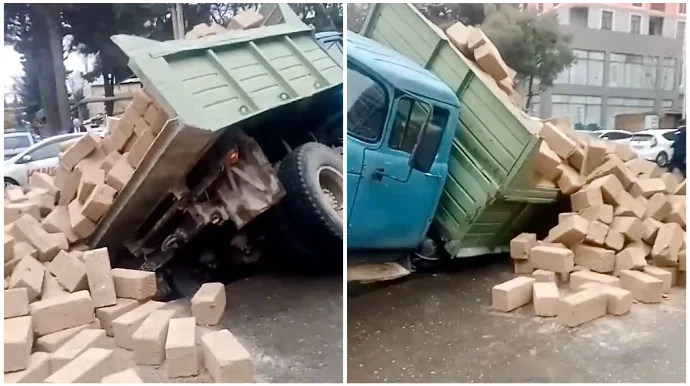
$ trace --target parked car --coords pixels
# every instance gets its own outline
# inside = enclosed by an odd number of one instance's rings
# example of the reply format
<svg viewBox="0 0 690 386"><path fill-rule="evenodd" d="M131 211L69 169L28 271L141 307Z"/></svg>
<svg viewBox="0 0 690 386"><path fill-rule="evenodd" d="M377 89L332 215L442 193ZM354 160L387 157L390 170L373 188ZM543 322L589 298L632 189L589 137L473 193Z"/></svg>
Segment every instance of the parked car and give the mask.
<svg viewBox="0 0 690 386"><path fill-rule="evenodd" d="M32 133L28 132L16 132L14 133L8 133L4 134L4 159L6 160L22 152L30 147L35 144L39 140Z"/></svg>
<svg viewBox="0 0 690 386"><path fill-rule="evenodd" d="M4 186L13 185L17 185L22 186L28 183L29 177L36 172L42 172L50 174L57 168L59 161L58 157L60 144L66 141L85 135L87 133L71 133L50 137L33 145L27 149L12 157L4 162ZM105 131L93 131L100 135L104 135Z"/></svg>
<svg viewBox="0 0 690 386"><path fill-rule="evenodd" d="M627 131L621 130L600 130L596 131L592 131L591 135L598 139L605 140L618 143L629 143L632 137L633 137L633 133Z"/></svg>
<svg viewBox="0 0 690 386"><path fill-rule="evenodd" d="M666 130L647 130L635 133L630 143L633 150L639 157L656 163L660 166L666 166L673 155L673 150L672 145L675 138L676 129L670 129Z"/></svg>

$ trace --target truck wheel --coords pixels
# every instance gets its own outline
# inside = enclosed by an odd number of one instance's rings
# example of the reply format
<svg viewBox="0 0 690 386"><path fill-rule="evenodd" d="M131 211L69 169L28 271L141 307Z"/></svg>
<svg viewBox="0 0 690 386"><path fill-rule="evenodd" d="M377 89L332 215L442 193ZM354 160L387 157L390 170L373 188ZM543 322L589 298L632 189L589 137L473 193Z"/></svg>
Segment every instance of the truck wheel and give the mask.
<svg viewBox="0 0 690 386"><path fill-rule="evenodd" d="M318 143L310 142L299 147L282 160L279 167L278 176L286 191L286 195L281 204L290 223L293 233L308 237L308 244L309 248L315 247L315 251L342 257L343 227L343 192L342 159L338 154L331 149Z"/></svg>

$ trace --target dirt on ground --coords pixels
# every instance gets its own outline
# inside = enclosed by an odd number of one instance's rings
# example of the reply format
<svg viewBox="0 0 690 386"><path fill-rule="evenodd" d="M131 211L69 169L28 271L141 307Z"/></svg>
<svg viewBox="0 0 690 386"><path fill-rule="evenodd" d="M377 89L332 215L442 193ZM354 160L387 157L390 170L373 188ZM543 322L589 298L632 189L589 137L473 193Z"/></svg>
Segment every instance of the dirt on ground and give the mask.
<svg viewBox="0 0 690 386"><path fill-rule="evenodd" d="M675 287L661 304L634 304L630 313L619 317L610 315L574 328L563 327L552 318L535 317L531 303L509 314L491 310L491 287L515 277L509 257L505 255L458 263L437 274L415 274L394 282L348 288L348 382L686 382L686 333L685 288Z"/></svg>

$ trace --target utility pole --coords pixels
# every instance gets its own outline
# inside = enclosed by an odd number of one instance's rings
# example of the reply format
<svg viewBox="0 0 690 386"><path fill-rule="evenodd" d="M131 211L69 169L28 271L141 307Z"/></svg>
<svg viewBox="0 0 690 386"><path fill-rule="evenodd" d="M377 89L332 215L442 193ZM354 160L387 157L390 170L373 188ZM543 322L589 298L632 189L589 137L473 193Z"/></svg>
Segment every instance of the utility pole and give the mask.
<svg viewBox="0 0 690 386"><path fill-rule="evenodd" d="M176 3L171 5L171 15L173 30L173 36L175 40L184 39L185 32L184 13L183 8L181 3Z"/></svg>

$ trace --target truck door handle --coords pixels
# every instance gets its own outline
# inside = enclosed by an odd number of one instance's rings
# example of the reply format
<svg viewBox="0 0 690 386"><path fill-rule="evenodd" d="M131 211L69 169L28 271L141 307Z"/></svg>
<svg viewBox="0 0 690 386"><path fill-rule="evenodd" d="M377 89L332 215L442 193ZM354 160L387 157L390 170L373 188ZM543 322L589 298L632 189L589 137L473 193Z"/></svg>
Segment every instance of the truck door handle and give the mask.
<svg viewBox="0 0 690 386"><path fill-rule="evenodd" d="M375 181L382 181L384 174L385 170L382 168L376 168L372 174L372 179Z"/></svg>

